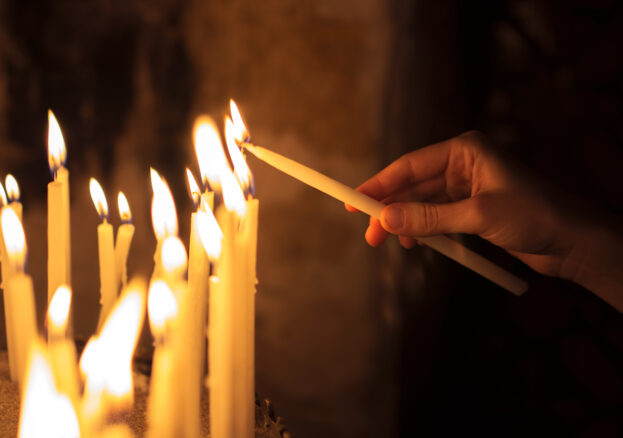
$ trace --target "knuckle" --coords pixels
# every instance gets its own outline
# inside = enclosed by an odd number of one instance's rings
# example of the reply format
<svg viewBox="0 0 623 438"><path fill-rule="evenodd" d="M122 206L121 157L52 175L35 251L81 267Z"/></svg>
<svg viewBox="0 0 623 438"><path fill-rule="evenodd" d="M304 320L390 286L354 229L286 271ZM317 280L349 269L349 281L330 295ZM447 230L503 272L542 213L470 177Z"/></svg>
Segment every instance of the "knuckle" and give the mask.
<svg viewBox="0 0 623 438"><path fill-rule="evenodd" d="M476 130L472 130L462 134L458 137L462 144L475 150L480 151L487 149L489 141L486 135L480 131Z"/></svg>
<svg viewBox="0 0 623 438"><path fill-rule="evenodd" d="M420 220L421 226L421 230L423 234L428 234L432 233L436 231L439 223L438 211L435 205L431 204L422 204L421 215Z"/></svg>

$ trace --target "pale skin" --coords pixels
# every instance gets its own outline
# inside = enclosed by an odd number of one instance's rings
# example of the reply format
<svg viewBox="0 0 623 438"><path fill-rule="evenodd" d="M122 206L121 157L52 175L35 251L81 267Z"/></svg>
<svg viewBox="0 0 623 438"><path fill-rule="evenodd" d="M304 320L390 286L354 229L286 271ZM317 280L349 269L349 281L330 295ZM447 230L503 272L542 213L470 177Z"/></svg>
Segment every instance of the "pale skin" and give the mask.
<svg viewBox="0 0 623 438"><path fill-rule="evenodd" d="M413 247L417 237L456 233L475 234L506 250L539 273L574 281L599 296L618 310L623 312L623 228L621 218L610 217L590 204L574 199L501 157L490 145L485 136L477 132L468 132L452 139L407 153L362 184L357 190L389 205L382 211L380 220L372 219L364 237L371 246L379 246L389 234L398 235L402 245L407 248Z"/></svg>

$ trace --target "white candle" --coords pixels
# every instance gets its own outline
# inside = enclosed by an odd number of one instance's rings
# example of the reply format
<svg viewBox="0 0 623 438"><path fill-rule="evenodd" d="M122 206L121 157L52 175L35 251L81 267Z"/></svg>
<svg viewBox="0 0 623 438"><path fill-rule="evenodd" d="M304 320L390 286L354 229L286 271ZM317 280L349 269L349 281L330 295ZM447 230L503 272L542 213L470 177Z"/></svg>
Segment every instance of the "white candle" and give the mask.
<svg viewBox="0 0 623 438"><path fill-rule="evenodd" d="M17 381L16 348L14 344L15 340L13 315L10 310L12 307L10 295L6 293L8 283L12 274L11 264L9 263L2 233L0 233L0 255L2 278L2 282L5 318L5 326L9 367L9 372L11 381ZM0 212L4 209L8 202L7 197L2 184L0 184Z"/></svg>
<svg viewBox="0 0 623 438"><path fill-rule="evenodd" d="M117 299L118 294L113 232L113 227L108 221L108 206L105 195L99 183L94 178L90 178L90 193L96 209L102 223L98 225L97 229L98 239L98 252L100 279L100 301L101 307L97 328L98 332L112 309Z"/></svg>
<svg viewBox="0 0 623 438"><path fill-rule="evenodd" d="M70 239L70 210L69 187L69 172L64 166L66 159L66 152L65 143L58 122L50 110L48 116L49 125L48 130L48 156L50 169L54 174L54 181L48 184L48 212L47 216L48 220L48 301L51 300L53 294L59 286L64 285L71 286L71 262ZM71 316L70 323L71 328Z"/></svg>
<svg viewBox="0 0 623 438"><path fill-rule="evenodd" d="M13 273L5 288L5 296L10 297L7 301L11 307L9 311L12 316L13 328L12 332L15 351L16 376L21 388L24 388L30 350L33 346L37 337L37 330L35 314L34 289L31 277L23 273L26 259L26 241L22 225L13 209L4 208L1 215L2 229L7 257L7 262L11 264Z"/></svg>
<svg viewBox="0 0 623 438"><path fill-rule="evenodd" d="M120 218L122 223L118 229L115 245L115 258L117 279L118 283L123 287L127 284L127 261L135 229L134 225L132 223L132 217L130 208L127 199L122 191L118 193L118 206Z"/></svg>
<svg viewBox="0 0 623 438"><path fill-rule="evenodd" d="M245 144L245 148L260 159L283 172L341 201L351 205L357 209L373 217L378 219L385 205L374 199L297 162L262 147L249 144ZM517 277L447 236L440 235L427 237L416 237L419 241L470 269L516 295L520 295L525 292L528 286L526 282Z"/></svg>
<svg viewBox="0 0 623 438"><path fill-rule="evenodd" d="M150 327L155 341L155 347L153 356L147 415L149 428L147 434L148 438L168 438L176 436L183 436L183 429L176 419L180 418L183 407L174 397L174 392L176 387L175 376L177 365L177 351L176 344L178 335L176 329L178 308L177 301L167 283L161 280L151 282L148 299L148 311Z"/></svg>
<svg viewBox="0 0 623 438"><path fill-rule="evenodd" d="M59 392L66 395L73 403L77 402L79 394L77 362L77 355L75 345L72 339L67 337L67 321L71 305L71 291L65 286L60 286L55 293L49 305L47 314L48 334L49 339L48 346L48 353L50 364L56 383Z"/></svg>

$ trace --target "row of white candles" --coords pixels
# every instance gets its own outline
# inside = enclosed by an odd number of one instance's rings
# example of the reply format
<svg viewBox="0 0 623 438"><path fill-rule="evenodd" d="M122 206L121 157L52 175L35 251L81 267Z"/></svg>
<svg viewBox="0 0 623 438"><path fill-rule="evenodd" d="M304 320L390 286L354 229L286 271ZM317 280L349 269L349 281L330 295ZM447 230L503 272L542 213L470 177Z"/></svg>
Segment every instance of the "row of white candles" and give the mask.
<svg viewBox="0 0 623 438"><path fill-rule="evenodd" d="M91 195L101 223L97 226L101 306L96 335L92 336L78 361L71 333L69 174L65 166L66 149L60 128L53 114L49 112L48 150L50 166L55 180L48 185L48 288L49 292L47 349L37 330L32 280L26 273L26 240L22 225L17 183L12 176L7 176L8 200L2 188L2 231L0 241L10 375L19 385L22 397L19 437L50 436L125 437L133 436L127 427L107 424L110 414L131 408L133 399L131 362L143 319L147 293L150 325L155 342L148 406L149 436L155 438L176 436L201 437L200 404L207 355L209 371L211 437L251 438L254 434L254 322L258 201L252 197L253 183L251 174L238 145L248 134L233 100L232 111L238 126L227 118L225 134L231 169L216 126L208 116L200 117L195 125L194 138L203 191L187 168L190 193L196 208L191 217L190 255L177 235L177 215L173 198L165 180L152 168L152 219L157 240L154 270L149 287L140 280L127 281L126 264L134 232L128 200L120 191L117 200L122 223L114 240L106 195L95 178L90 181ZM205 350L207 300L210 299L209 354ZM214 206L215 193L222 202Z"/></svg>
<svg viewBox="0 0 623 438"><path fill-rule="evenodd" d="M148 415L150 437L200 437L200 404L205 356L206 303L209 299L207 321L211 435L216 438L252 438L254 431L254 329L258 200L253 198L253 179L239 147L243 147L271 165L328 194L378 218L384 205L330 178L278 154L251 144L240 114L232 100L231 117L225 124L226 155L216 125L206 116L198 118L194 130L194 140L201 176L202 190L187 168L188 184L196 210L191 214L190 257L178 236L176 207L166 181L152 168L152 218L157 244L148 296L149 321L155 341ZM3 200L1 256L11 378L18 381L24 394L19 436L31 436L44 422L34 420L33 406L43 403L39 399L56 400L62 412L47 416L46 435L57 429L60 436L132 436L122 426L106 427L107 414L132 407L132 385L131 362L143 318L146 287L139 279L128 283L126 264L134 231L128 201L120 191L117 200L122 221L115 243L112 226L108 221L108 203L99 182L91 178L90 191L101 222L97 230L100 273L100 315L96 334L89 340L79 361L84 390L80 391L75 349L69 337L71 332L69 173L65 166L66 149L60 127L50 111L48 136L49 162L55 180L48 185L48 346L46 354L36 330L32 281L24 271L26 252L25 238L21 222L21 205L17 202L15 178L6 178L10 197ZM527 284L449 238L438 236L420 240L518 295L524 291ZM76 434L64 434L67 425L58 428L58 418L76 425ZM33 388L35 382L53 375L53 382ZM55 317L55 308L63 309L61 318ZM221 202L215 206L215 194ZM229 167L227 154L234 168ZM47 395L40 394L47 387Z"/></svg>

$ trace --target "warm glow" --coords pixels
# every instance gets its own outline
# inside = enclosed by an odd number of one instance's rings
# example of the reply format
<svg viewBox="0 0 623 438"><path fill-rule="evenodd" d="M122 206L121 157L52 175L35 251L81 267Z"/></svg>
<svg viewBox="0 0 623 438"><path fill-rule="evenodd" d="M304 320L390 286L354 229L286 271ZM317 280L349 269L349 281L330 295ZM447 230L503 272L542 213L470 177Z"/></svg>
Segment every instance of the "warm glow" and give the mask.
<svg viewBox="0 0 623 438"><path fill-rule="evenodd" d="M78 438L80 434L78 419L75 411L68 397L59 393L55 386L53 376L42 346L39 345L33 349L29 366L28 377L22 401L19 426L19 438Z"/></svg>
<svg viewBox="0 0 623 438"><path fill-rule="evenodd" d="M247 193L253 193L254 191L252 175L244 157L238 146L237 140L235 136L235 129L232 120L228 117L225 118L225 137L227 146L234 168L234 172L243 190Z"/></svg>
<svg viewBox="0 0 623 438"><path fill-rule="evenodd" d="M8 202L6 193L1 183L0 184L0 207L7 205Z"/></svg>
<svg viewBox="0 0 623 438"><path fill-rule="evenodd" d="M63 285L58 287L51 300L48 307L48 317L49 331L61 334L64 334L66 329L69 312L70 311L72 294L68 287Z"/></svg>
<svg viewBox="0 0 623 438"><path fill-rule="evenodd" d="M153 193L151 211L153 228L157 239L160 240L170 235L177 235L178 229L177 215L174 201L168 185L164 179L151 167L150 174Z"/></svg>
<svg viewBox="0 0 623 438"><path fill-rule="evenodd" d="M48 157L50 170L55 173L60 167L64 166L66 159L66 151L65 142L58 122L51 110L48 110Z"/></svg>
<svg viewBox="0 0 623 438"><path fill-rule="evenodd" d="M226 208L231 211L235 211L239 217L243 217L246 211L246 201L241 187L231 171L228 167L225 172L221 176L221 180L223 191L223 200Z"/></svg>
<svg viewBox="0 0 623 438"><path fill-rule="evenodd" d="M101 186L95 178L91 178L89 183L91 197L96 209L99 216L102 221L106 221L108 218L108 206L107 201L105 195Z"/></svg>
<svg viewBox="0 0 623 438"><path fill-rule="evenodd" d="M106 320L99 336L93 336L86 345L80 360L80 369L86 379L85 392L85 403L90 404L86 410L97 409L98 400L102 395L106 397L113 403L117 403L127 408L131 406L133 395L132 360L142 325L145 311L145 286L142 280L133 280L127 286L113 309Z"/></svg>
<svg viewBox="0 0 623 438"><path fill-rule="evenodd" d="M183 242L176 236L169 236L164 241L162 245L161 258L162 256L162 265L165 272L169 275L180 275L186 269L187 263L187 254Z"/></svg>
<svg viewBox="0 0 623 438"><path fill-rule="evenodd" d="M21 223L16 213L10 208L3 208L1 217L2 231L9 260L17 269L23 270L25 264L26 250L26 243L24 231Z"/></svg>
<svg viewBox="0 0 623 438"><path fill-rule="evenodd" d="M196 209L199 205L201 200L201 192L197 183L190 169L186 168L186 172L189 192L191 198Z"/></svg>
<svg viewBox="0 0 623 438"><path fill-rule="evenodd" d="M202 183L206 189L209 185L213 191L217 191L221 185L220 177L223 168L229 167L226 158L218 131L213 119L207 116L199 116L195 122L193 134L195 149L199 165Z"/></svg>
<svg viewBox="0 0 623 438"><path fill-rule="evenodd" d="M17 181L13 175L7 174L5 181L6 189L9 202L17 202L20 197L20 190Z"/></svg>
<svg viewBox="0 0 623 438"><path fill-rule="evenodd" d="M209 258L214 261L219 257L221 250L221 246L223 234L211 210L209 209L197 211L196 221L197 219L196 225L198 228L199 236L202 244Z"/></svg>
<svg viewBox="0 0 623 438"><path fill-rule="evenodd" d="M118 207L119 213L122 223L126 224L132 222L132 216L128 201L126 197L123 192L119 192L117 200L118 202Z"/></svg>
<svg viewBox="0 0 623 438"><path fill-rule="evenodd" d="M231 118L233 122L233 129L234 127L233 135L235 139L239 142L243 142L248 140L249 136L246 126L242 118L238 108L236 104L233 99L230 99L230 108Z"/></svg>
<svg viewBox="0 0 623 438"><path fill-rule="evenodd" d="M160 280L152 282L149 290L148 303L148 313L151 330L154 338L159 338L164 335L166 329L166 325L169 319L173 318L177 315L178 309L177 302L171 290L166 282Z"/></svg>

